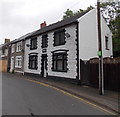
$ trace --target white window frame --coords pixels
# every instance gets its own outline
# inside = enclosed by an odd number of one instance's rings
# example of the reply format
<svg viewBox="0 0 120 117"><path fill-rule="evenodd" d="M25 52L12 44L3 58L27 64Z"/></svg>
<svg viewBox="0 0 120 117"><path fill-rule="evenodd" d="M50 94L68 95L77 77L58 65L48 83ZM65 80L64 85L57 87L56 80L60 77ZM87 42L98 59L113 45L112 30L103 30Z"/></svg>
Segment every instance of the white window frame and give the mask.
<svg viewBox="0 0 120 117"><path fill-rule="evenodd" d="M8 49L5 49L5 56L8 56Z"/></svg>
<svg viewBox="0 0 120 117"><path fill-rule="evenodd" d="M16 56L15 61L15 68L22 68L22 56ZM18 66L18 60L20 62Z"/></svg>
<svg viewBox="0 0 120 117"><path fill-rule="evenodd" d="M22 41L21 41L17 43L16 52L20 52L22 49Z"/></svg>

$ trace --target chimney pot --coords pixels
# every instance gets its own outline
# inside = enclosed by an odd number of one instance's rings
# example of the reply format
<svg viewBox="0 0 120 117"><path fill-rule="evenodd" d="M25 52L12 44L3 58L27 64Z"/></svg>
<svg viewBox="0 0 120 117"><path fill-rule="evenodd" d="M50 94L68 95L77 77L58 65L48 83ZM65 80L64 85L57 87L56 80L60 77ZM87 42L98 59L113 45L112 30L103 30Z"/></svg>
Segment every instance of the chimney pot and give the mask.
<svg viewBox="0 0 120 117"><path fill-rule="evenodd" d="M42 28L46 26L47 26L46 21L44 21L44 22L40 24L40 28Z"/></svg>

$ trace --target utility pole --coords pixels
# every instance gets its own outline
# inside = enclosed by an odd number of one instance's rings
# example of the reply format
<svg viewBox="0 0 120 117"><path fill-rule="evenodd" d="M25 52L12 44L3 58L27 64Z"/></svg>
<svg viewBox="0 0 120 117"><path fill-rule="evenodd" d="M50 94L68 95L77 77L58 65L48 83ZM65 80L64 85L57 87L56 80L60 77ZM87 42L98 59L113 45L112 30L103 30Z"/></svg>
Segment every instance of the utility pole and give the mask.
<svg viewBox="0 0 120 117"><path fill-rule="evenodd" d="M103 72L103 61L102 50L102 46L101 33L101 23L100 10L100 0L97 0L97 12L98 26L98 49L99 63L99 94L102 95L104 94L104 85Z"/></svg>

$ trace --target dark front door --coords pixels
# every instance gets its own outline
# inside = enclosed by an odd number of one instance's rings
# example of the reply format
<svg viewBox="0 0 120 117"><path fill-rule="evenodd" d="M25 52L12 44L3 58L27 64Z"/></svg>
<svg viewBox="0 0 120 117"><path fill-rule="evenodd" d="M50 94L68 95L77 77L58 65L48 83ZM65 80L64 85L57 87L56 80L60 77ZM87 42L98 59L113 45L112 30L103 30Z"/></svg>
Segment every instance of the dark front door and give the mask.
<svg viewBox="0 0 120 117"><path fill-rule="evenodd" d="M41 71L42 77L47 77L47 56L48 55L44 54L42 56L42 62Z"/></svg>

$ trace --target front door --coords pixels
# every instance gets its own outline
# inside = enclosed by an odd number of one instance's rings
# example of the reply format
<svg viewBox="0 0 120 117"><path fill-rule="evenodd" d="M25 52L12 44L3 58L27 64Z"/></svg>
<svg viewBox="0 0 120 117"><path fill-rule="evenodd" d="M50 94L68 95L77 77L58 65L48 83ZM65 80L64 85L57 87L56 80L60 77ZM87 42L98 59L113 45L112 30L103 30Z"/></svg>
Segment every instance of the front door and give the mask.
<svg viewBox="0 0 120 117"><path fill-rule="evenodd" d="M42 56L42 64L41 71L42 77L47 77L47 56L48 55L44 54Z"/></svg>
<svg viewBox="0 0 120 117"><path fill-rule="evenodd" d="M11 63L10 72L13 72L14 68L14 57L11 57Z"/></svg>

